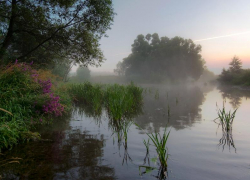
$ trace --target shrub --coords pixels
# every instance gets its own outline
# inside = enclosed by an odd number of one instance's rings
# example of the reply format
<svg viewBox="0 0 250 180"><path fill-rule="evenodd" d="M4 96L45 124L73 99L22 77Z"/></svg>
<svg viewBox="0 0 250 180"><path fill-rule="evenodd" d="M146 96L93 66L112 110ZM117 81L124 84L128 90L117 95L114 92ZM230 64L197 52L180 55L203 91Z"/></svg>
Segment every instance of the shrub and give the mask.
<svg viewBox="0 0 250 180"><path fill-rule="evenodd" d="M42 70L37 70L32 67L32 63L30 64L24 63L20 63L16 60L15 64L10 64L2 68L0 72L0 96L1 98L0 107L6 111L0 111L0 143L1 141L0 149L11 147L21 141L28 139L29 135L33 136L34 134L30 133L29 129L35 124L40 124L49 123L52 115L59 116L65 111L65 105L61 104L61 98L54 93L55 89L55 76L53 76L51 72Z"/></svg>

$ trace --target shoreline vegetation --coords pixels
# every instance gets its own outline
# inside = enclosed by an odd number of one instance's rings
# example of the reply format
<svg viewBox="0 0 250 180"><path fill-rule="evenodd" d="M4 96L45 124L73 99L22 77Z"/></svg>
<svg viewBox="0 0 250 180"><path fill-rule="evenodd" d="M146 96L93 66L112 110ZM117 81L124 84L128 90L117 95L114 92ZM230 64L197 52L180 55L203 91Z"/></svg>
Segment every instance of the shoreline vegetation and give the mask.
<svg viewBox="0 0 250 180"><path fill-rule="evenodd" d="M231 85L236 88L243 90L250 90L250 69L243 69L242 66L242 61L236 56L234 56L229 64L229 68L227 69L223 68L222 72L219 76L218 81L222 84L227 85Z"/></svg>
<svg viewBox="0 0 250 180"><path fill-rule="evenodd" d="M128 85L120 85L116 84L112 85L108 85L94 84L87 82L75 84L67 83L60 83L60 78L49 71L45 70L35 70L33 63L20 63L16 60L15 64L10 64L2 68L0 72L0 91L1 95L0 110L0 153L4 150L12 148L13 146L26 141L33 140L41 140L39 133L35 132L37 127L53 123L53 119L60 116L70 111L74 105L85 105L97 114L97 115L101 113L102 109L105 109L112 120L120 120L131 117L141 111L142 97L143 89L131 83Z"/></svg>

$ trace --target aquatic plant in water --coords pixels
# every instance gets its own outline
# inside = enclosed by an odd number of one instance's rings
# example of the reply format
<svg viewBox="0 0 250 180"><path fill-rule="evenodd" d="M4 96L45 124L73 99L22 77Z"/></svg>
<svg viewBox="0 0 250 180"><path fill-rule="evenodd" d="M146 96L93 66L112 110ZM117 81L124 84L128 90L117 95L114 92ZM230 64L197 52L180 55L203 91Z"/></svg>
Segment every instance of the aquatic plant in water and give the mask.
<svg viewBox="0 0 250 180"><path fill-rule="evenodd" d="M231 111L228 112L228 114L225 110L225 108L224 106L222 110L219 109L218 114L218 118L216 119L219 119L220 123L221 126L222 124L222 129L223 127L225 131L228 131L232 129L232 124L235 117L235 116L237 109L235 109L231 114Z"/></svg>
<svg viewBox="0 0 250 180"><path fill-rule="evenodd" d="M110 117L117 120L121 120L123 118L130 118L134 115L139 113L141 109L140 109L142 102L142 95L143 89L134 85L132 82L130 85L124 86L116 84L107 87L105 94L105 106L107 110Z"/></svg>
<svg viewBox="0 0 250 180"><path fill-rule="evenodd" d="M72 84L68 86L68 91L69 93L77 104L83 104L87 106L91 106L94 107L95 111L100 112L101 109L104 108L107 110L109 117L116 120L120 120L123 118L132 116L139 113L141 109L140 109L142 102L142 95L143 89L132 84L128 85L120 85L116 84L112 85L105 85L107 86L95 84L93 86L90 82L86 82L81 84Z"/></svg>
<svg viewBox="0 0 250 180"><path fill-rule="evenodd" d="M153 144L156 149L157 155L158 155L158 159L160 163L160 167L159 169L157 178L160 179L165 179L167 176L167 169L168 163L167 165L168 155L168 150L166 145L169 137L170 132L171 131L167 132L167 127L165 127L162 137L161 134L156 132L151 134L146 133L148 134L147 135ZM139 171L141 171L141 168L145 168L147 172L147 170L151 170L155 169L154 167L142 165L143 166L139 166ZM148 153L149 146L149 142L146 142L144 139L144 143L143 141ZM135 125L140 128L137 124Z"/></svg>
<svg viewBox="0 0 250 180"><path fill-rule="evenodd" d="M166 144L167 143L170 132L170 130L167 134L166 127L163 134L161 137L160 133L154 132L156 133L151 134L147 134L150 139L153 143L153 144L156 148L156 151L158 155L159 160L162 168L167 168L167 162L168 156Z"/></svg>
<svg viewBox="0 0 250 180"><path fill-rule="evenodd" d="M222 137L219 141L218 147L219 146L223 146L223 151L226 144L229 146L229 151L231 146L235 149L235 153L236 152L236 148L233 139L232 130L232 126L237 110L238 109L234 110L231 114L231 111L227 112L226 111L224 105L222 111L220 108L218 111L218 119L217 117L214 121L218 124L218 128L220 125L222 129ZM216 120L219 120L219 122L216 122Z"/></svg>

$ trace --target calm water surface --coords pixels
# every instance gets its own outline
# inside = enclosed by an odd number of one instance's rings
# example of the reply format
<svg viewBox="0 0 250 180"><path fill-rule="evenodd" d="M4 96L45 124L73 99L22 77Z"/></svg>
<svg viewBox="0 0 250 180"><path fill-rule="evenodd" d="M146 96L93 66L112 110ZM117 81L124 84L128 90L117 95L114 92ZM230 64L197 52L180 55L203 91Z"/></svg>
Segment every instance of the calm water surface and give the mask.
<svg viewBox="0 0 250 180"><path fill-rule="evenodd" d="M11 150L3 153L6 154L1 157L0 161L13 157L21 158L20 163L9 164L0 168L0 173L4 179L97 179L107 180L118 179L124 180L131 179L157 179L157 170L145 173L145 169L141 168L141 175L138 167L142 165L159 168L158 164L153 160L157 155L153 146L150 146L149 154L146 153L146 149L143 143L144 139L148 139L146 133L159 132L163 132L165 126L168 124L168 130L172 130L167 145L169 154L168 165L168 179L185 180L226 180L230 179L235 180L250 180L250 91L242 91L230 88L202 87L187 87L143 86L148 89L144 94L144 104L142 108L142 112L132 119L142 128L141 129L133 124L129 127L127 140L127 144L124 139L119 140L119 136L115 131L104 109L100 116L94 114L86 110L75 108L72 114L62 120L57 120L54 125L41 131L42 137L48 140L41 142L31 142L17 146ZM233 125L232 138L228 139L222 137L227 137L222 131L221 127L213 121L217 116L218 108L223 108L223 101L227 111L238 108Z"/></svg>

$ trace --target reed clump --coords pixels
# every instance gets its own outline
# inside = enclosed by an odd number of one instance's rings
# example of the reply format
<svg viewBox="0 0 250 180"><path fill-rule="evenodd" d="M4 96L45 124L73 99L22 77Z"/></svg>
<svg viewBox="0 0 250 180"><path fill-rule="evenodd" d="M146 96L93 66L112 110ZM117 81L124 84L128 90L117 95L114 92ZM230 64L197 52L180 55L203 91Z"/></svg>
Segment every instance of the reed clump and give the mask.
<svg viewBox="0 0 250 180"><path fill-rule="evenodd" d="M160 163L162 168L167 168L167 165L168 153L166 145L169 137L170 131L169 132L165 131L167 130L166 127L162 136L161 135L161 134L156 132L152 134L147 134L150 139L153 143L153 144L156 148L156 152L157 152Z"/></svg>
<svg viewBox="0 0 250 180"><path fill-rule="evenodd" d="M230 131L232 129L232 125L235 117L235 115L237 111L237 109L235 110L231 113L231 111L227 112L226 111L224 106L222 110L220 108L218 112L218 117L220 125L222 125L222 128L226 131Z"/></svg>
<svg viewBox="0 0 250 180"><path fill-rule="evenodd" d="M80 84L70 84L68 87L68 91L69 93L77 104L85 104L83 105L94 107L95 111L99 111L103 108L106 109L111 119L120 120L125 117L129 117L130 116L138 113L142 104L142 95L143 89L136 86L132 83L128 85L120 85L116 84L110 85L104 85L92 84L87 82Z"/></svg>
<svg viewBox="0 0 250 180"><path fill-rule="evenodd" d="M218 146L222 146L224 151L224 149L226 144L229 146L229 151L231 146L235 149L235 153L236 152L236 148L234 143L232 130L232 126L237 110L236 108L232 113L231 111L227 112L226 111L224 105L222 111L220 108L218 111L218 119L217 117L214 121L218 124L219 127L221 124L222 132L222 137L219 141L219 142ZM219 120L219 122L216 122L216 120Z"/></svg>
<svg viewBox="0 0 250 180"><path fill-rule="evenodd" d="M139 111L142 104L142 97L143 89L134 85L135 84L131 84L127 86L117 85L119 84L113 84L115 85L111 85L106 88L105 97L105 106L108 112L108 113L112 119L120 120L125 117L130 117L131 115L138 114Z"/></svg>
<svg viewBox="0 0 250 180"><path fill-rule="evenodd" d="M156 132L151 134L146 133L149 138L150 139L147 141L144 140L143 142L147 150L146 157L147 158L149 150L149 145L152 145L156 148L157 156L158 154L158 159L160 163L160 166L158 172L157 178L160 179L166 179L167 177L167 170L168 162L167 164L168 159L168 155L167 142L171 131L167 132L167 127L165 127L162 137L161 134ZM146 168L146 173L148 168L152 170L156 168L150 166L150 163L149 166L144 166L146 165L139 166L139 170L140 172L140 168ZM135 125L140 128L136 123ZM150 144L150 141L148 141L151 140L152 144ZM145 163L146 162L144 158L144 165Z"/></svg>
<svg viewBox="0 0 250 180"><path fill-rule="evenodd" d="M68 92L72 98L75 103L80 105L91 106L94 111L100 111L100 110L102 107L104 95L103 87L102 85L94 84L94 85L89 82L84 82L86 83L76 84L70 84L68 87Z"/></svg>

